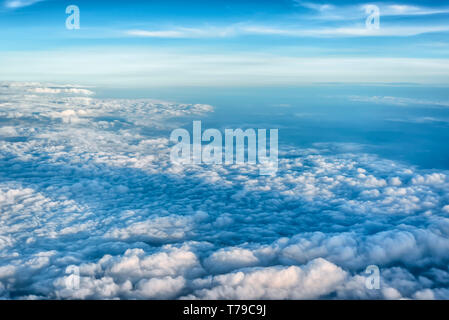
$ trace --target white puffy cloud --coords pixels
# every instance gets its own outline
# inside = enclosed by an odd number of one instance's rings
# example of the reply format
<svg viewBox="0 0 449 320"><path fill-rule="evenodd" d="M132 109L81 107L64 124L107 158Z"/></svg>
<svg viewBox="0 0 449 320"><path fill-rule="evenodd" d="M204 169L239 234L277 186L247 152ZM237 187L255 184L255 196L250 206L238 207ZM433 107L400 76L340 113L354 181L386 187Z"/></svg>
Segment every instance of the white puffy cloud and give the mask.
<svg viewBox="0 0 449 320"><path fill-rule="evenodd" d="M201 115L214 109L207 105L187 105L148 100L97 99L76 86L49 86L33 83L1 83L0 117L2 121L0 134L0 298L148 299L173 298L268 299L357 298L396 299L448 298L449 222L448 216L449 186L446 172L426 171L363 153L354 145L343 146L347 153L333 153L329 145L318 145L313 149L287 148L280 150L279 169L275 177L260 176L257 165L210 166L204 165L181 166L170 163L168 138L170 130L185 124L184 116ZM372 292L366 288L364 270L371 264L380 266L382 290ZM79 286L69 286L74 276L69 270L79 270Z"/></svg>
<svg viewBox="0 0 449 320"><path fill-rule="evenodd" d="M311 261L306 265L301 268L297 266L247 269L238 272L212 277L210 281L213 288L201 289L196 290L189 298L194 297L204 299L309 299L318 298L332 293L338 285L344 281L347 273L337 266L323 259L319 258Z"/></svg>
<svg viewBox="0 0 449 320"><path fill-rule="evenodd" d="M213 254L204 261L204 265L213 272L224 272L246 267L257 265L260 262L251 250L240 248L231 248L224 250L222 249L213 253Z"/></svg>

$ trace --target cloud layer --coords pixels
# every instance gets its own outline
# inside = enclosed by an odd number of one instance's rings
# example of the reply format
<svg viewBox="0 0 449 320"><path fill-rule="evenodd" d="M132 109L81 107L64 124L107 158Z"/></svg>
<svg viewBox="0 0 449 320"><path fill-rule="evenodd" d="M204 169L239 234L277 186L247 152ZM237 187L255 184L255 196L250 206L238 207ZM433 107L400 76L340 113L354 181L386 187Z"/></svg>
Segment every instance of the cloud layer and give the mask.
<svg viewBox="0 0 449 320"><path fill-rule="evenodd" d="M449 298L449 181L447 172L424 171L396 162L361 153L335 154L329 145L317 145L316 149L283 148L277 177L260 176L256 165L209 166L203 165L178 166L169 161L169 131L188 122L187 118L214 111L209 105L186 105L147 100L95 99L90 88L29 83L2 83L0 105L0 297L10 299L24 298L77 299L270 299L361 298L392 299ZM365 268L373 263L381 268L381 290L368 290L365 285ZM79 273L79 285L70 285L73 281L73 269Z"/></svg>

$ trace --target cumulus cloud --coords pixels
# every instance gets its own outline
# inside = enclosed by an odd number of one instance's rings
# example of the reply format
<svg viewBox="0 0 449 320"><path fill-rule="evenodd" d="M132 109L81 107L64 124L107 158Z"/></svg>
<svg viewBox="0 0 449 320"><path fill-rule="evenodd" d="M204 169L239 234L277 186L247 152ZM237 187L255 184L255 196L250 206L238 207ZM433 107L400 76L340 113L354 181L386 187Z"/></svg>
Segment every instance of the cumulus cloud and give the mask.
<svg viewBox="0 0 449 320"><path fill-rule="evenodd" d="M297 266L281 267L269 267L261 269L245 269L238 272L212 277L210 281L212 288L196 290L193 295L186 298L217 299L305 299L318 298L331 293L346 278L346 272L337 266L323 259L317 259L311 261L306 265L301 268Z"/></svg>
<svg viewBox="0 0 449 320"><path fill-rule="evenodd" d="M361 153L355 145L342 146L343 153L335 153L330 145L322 144L313 149L286 147L280 151L278 174L273 177L260 176L257 165L210 166L206 165L179 166L169 161L170 144L167 138L171 129L189 123L186 117L199 116L214 110L210 105L184 104L147 100L98 99L74 86L59 86L31 83L2 83L1 89L0 173L0 298L95 299L312 299L317 298L440 299L449 297L449 195L448 173L443 171L425 171L400 163ZM365 285L365 268L373 263L381 269L381 290L368 290Z"/></svg>

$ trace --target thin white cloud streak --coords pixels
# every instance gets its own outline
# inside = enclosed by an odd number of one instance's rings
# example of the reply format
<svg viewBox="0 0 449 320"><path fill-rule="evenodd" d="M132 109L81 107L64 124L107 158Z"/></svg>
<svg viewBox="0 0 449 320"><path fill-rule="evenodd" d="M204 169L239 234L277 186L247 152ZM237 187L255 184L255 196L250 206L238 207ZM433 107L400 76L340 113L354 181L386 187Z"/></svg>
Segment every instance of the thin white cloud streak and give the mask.
<svg viewBox="0 0 449 320"><path fill-rule="evenodd" d="M352 101L373 103L380 104L395 105L399 106L422 105L438 107L449 107L449 101L439 101L419 99L399 97L389 96L374 96L370 97L358 96L352 96L348 98Z"/></svg>
<svg viewBox="0 0 449 320"><path fill-rule="evenodd" d="M44 1L46 0L6 0L4 4L5 7L11 9L16 9L33 5L33 4Z"/></svg>
<svg viewBox="0 0 449 320"><path fill-rule="evenodd" d="M309 2L295 1L298 6L316 11L316 14L312 15L308 14L304 16L310 19L328 20L332 21L339 20L347 20L360 18L360 17L365 15L366 6L372 3L346 6L337 6L330 4L318 4ZM385 4L375 3L380 9L381 16L422 16L449 13L449 7L428 7L403 4Z"/></svg>
<svg viewBox="0 0 449 320"><path fill-rule="evenodd" d="M415 36L430 33L449 32L449 25L432 26L418 25L394 27L396 26L388 26L372 30L360 25L331 28L328 27L309 29L298 26L292 26L287 28L283 27L256 25L250 26L236 25L222 28L177 28L169 30L131 30L125 31L125 35L131 37L160 38L185 39L200 38L220 38L242 36L275 36L298 37L387 37L385 36L400 37Z"/></svg>
<svg viewBox="0 0 449 320"><path fill-rule="evenodd" d="M293 1L296 5L322 12L336 9L336 8L334 5L330 4L319 4L311 2L305 2L297 0Z"/></svg>
<svg viewBox="0 0 449 320"><path fill-rule="evenodd" d="M131 30L126 32L127 35L139 37L163 38L184 38L186 37L188 33L185 33L181 31L171 30L154 31L140 30Z"/></svg>
<svg viewBox="0 0 449 320"><path fill-rule="evenodd" d="M442 14L449 13L449 8L445 7L439 8L434 8L424 7L409 5L403 5L398 4L394 5L389 5L382 7L382 14L386 16L406 16L427 15Z"/></svg>
<svg viewBox="0 0 449 320"><path fill-rule="evenodd" d="M297 5L313 10L315 13L306 13L298 15L298 23L293 23L281 25L250 24L243 22L221 27L198 27L194 28L176 27L172 29L146 30L128 30L124 32L125 36L155 38L219 38L256 35L261 36L315 37L398 37L415 36L430 33L449 32L449 25L445 24L421 23L410 23L404 22L399 25L382 22L381 28L369 30L365 25L367 4L344 6L336 6L332 4L319 4L310 2L296 1ZM387 16L422 16L449 13L449 7L427 7L399 4L377 4L380 8L381 19ZM299 24L304 19L317 19L325 21L347 21L340 26L325 24L311 28L306 24Z"/></svg>
<svg viewBox="0 0 449 320"><path fill-rule="evenodd" d="M357 37L390 36L414 36L428 33L445 32L449 32L449 26L414 26L412 27L385 27L378 29L372 29L372 30L362 27L349 27L333 28L311 29L307 30L284 29L261 27L248 27L244 29L248 34L273 35L278 35L298 37Z"/></svg>
<svg viewBox="0 0 449 320"><path fill-rule="evenodd" d="M224 86L257 85L290 85L323 82L355 83L410 82L429 84L449 84L449 59L383 58L331 58L297 57L253 53L209 54L188 53L184 50L182 54L172 51L165 51L115 48L106 50L100 49L87 52L78 51L66 52L55 51L26 53L22 52L10 52L0 53L0 80L10 80L21 81L25 79L36 81L82 82L92 85L119 85L143 87L172 86Z"/></svg>
<svg viewBox="0 0 449 320"><path fill-rule="evenodd" d="M229 27L217 28L219 27L199 28L184 28L180 27L173 30L129 30L125 32L126 35L131 36L139 37L160 38L219 38L233 36L238 35L239 31L238 27L234 26L227 26Z"/></svg>

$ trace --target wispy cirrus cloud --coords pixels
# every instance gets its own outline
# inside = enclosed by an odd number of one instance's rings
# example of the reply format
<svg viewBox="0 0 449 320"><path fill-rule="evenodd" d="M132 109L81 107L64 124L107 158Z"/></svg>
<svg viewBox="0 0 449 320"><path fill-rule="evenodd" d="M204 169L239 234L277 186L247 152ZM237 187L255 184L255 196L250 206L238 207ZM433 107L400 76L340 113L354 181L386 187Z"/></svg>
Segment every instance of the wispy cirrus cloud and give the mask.
<svg viewBox="0 0 449 320"><path fill-rule="evenodd" d="M205 26L185 27L181 26L164 29L138 29L125 31L126 36L156 38L191 38L221 38L243 36L279 36L302 37L368 37L372 36L381 37L401 37L414 36L431 33L449 32L449 25L442 21L438 22L427 18L419 22L414 22L401 21L400 25L392 21L382 22L382 27L378 29L367 29L365 23L369 4L339 5L328 3L321 4L297 0L295 5L311 10L302 12L294 19L289 19L284 23L254 23L242 22L221 26ZM425 16L437 14L449 14L449 7L428 7L404 4L378 4L380 9L381 17L404 17ZM311 25L307 20L320 20L321 23Z"/></svg>
<svg viewBox="0 0 449 320"><path fill-rule="evenodd" d="M296 0L294 2L296 5L304 7L309 9L316 10L322 12L326 11L333 10L336 8L334 5L330 4L319 4L311 2L308 2Z"/></svg>
<svg viewBox="0 0 449 320"><path fill-rule="evenodd" d="M33 5L34 4L44 1L46 0L7 0L5 1L4 2L4 6L7 8L12 9L16 9Z"/></svg>
<svg viewBox="0 0 449 320"><path fill-rule="evenodd" d="M449 13L449 7L434 8L418 6L408 5L392 4L394 5L388 5L384 6L382 11L383 15L392 16L396 16L407 15L411 16L420 15L427 15L440 14Z"/></svg>
<svg viewBox="0 0 449 320"><path fill-rule="evenodd" d="M309 28L304 28L292 26L286 27L282 27L266 25L233 25L228 27L187 28L180 27L172 29L160 30L147 30L139 29L124 31L127 36L135 37L184 39L195 38L220 38L240 36L275 36L298 37L360 37L385 36L402 37L413 36L430 33L449 32L449 25L440 25L388 26L378 29L367 29L366 27L359 25L344 26L336 28L327 27Z"/></svg>
<svg viewBox="0 0 449 320"><path fill-rule="evenodd" d="M315 11L314 15L313 13L304 15L308 18L324 20L345 20L356 19L365 13L367 7L371 3L362 4L337 6L329 3L321 4L297 0L293 2L298 6ZM421 6L405 4L384 4L379 3L375 4L379 7L382 16L422 16L449 13L449 7L439 7Z"/></svg>
<svg viewBox="0 0 449 320"><path fill-rule="evenodd" d="M422 105L436 107L449 107L449 101L428 100L409 98L389 96L374 96L370 97L356 96L352 96L348 98L352 101L374 103L379 104L383 104L401 106L405 106Z"/></svg>
<svg viewBox="0 0 449 320"><path fill-rule="evenodd" d="M158 38L219 38L233 36L240 34L242 30L240 30L235 24L230 26L222 27L190 28L180 27L172 29L164 30L143 30L141 29L129 30L124 33L129 36L141 37Z"/></svg>

